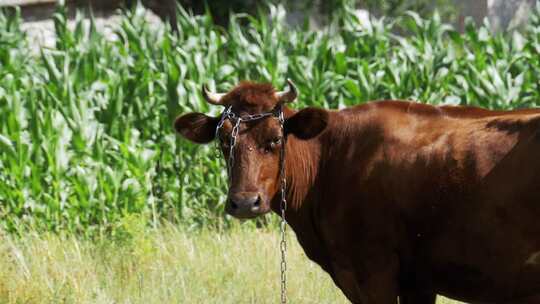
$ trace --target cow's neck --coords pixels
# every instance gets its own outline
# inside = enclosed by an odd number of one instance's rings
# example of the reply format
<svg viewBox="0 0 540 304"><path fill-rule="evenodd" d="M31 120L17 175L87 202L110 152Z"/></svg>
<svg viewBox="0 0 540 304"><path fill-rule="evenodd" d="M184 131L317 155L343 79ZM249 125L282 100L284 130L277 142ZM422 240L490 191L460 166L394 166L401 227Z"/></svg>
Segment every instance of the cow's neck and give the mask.
<svg viewBox="0 0 540 304"><path fill-rule="evenodd" d="M319 233L316 219L317 215L320 196L319 192L321 187L317 185L318 181L320 167L320 159L321 145L318 139L306 140L300 140L292 137L288 140L286 154L287 200L287 209L286 216L288 223L296 233L299 242L308 256L313 260L321 265L326 271L330 271L327 266L328 264ZM277 195L273 204L273 208L276 213L280 214L279 205L279 195Z"/></svg>
<svg viewBox="0 0 540 304"><path fill-rule="evenodd" d="M285 170L287 185L286 184L287 214L286 212L287 219L293 228L297 220L306 210L308 206L307 198L312 195L311 193L314 186L319 168L320 156L320 143L315 139L305 141L292 137L288 139L285 154ZM272 210L278 214L281 214L280 207L280 191L278 191L272 202Z"/></svg>
<svg viewBox="0 0 540 304"><path fill-rule="evenodd" d="M286 162L287 192L288 206L291 212L299 212L302 208L311 190L315 183L319 168L320 156L320 145L317 139L309 140L300 140L292 137L287 143L286 158Z"/></svg>

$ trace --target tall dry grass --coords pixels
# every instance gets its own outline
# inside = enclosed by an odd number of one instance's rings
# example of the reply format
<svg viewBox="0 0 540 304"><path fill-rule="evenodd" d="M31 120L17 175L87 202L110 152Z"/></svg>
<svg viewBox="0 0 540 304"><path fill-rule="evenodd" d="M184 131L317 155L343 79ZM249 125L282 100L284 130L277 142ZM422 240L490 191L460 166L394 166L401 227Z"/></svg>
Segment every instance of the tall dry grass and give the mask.
<svg viewBox="0 0 540 304"><path fill-rule="evenodd" d="M187 232L172 225L154 230L135 231L113 240L109 239L93 241L79 239L73 236L61 236L50 234L31 234L17 239L7 235L0 236L0 304L28 303L78 303L106 304L110 303L277 303L279 299L279 268L278 235L277 231L247 229L240 227L221 233L212 231ZM289 235L288 265L289 291L290 303L348 303L337 287L332 282L329 276L308 260L292 235ZM456 303L440 298L438 303Z"/></svg>

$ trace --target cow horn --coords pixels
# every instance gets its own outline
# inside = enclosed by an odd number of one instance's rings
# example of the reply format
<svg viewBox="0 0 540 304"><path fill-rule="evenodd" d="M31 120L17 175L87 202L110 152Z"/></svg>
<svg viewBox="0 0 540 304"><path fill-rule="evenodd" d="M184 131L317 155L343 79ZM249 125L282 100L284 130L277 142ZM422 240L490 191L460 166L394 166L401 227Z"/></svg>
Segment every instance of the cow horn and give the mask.
<svg viewBox="0 0 540 304"><path fill-rule="evenodd" d="M289 103L294 101L297 97L297 91L296 87L293 82L289 79L287 79L288 86L286 90L278 92L275 93L276 97L280 103Z"/></svg>
<svg viewBox="0 0 540 304"><path fill-rule="evenodd" d="M221 100L223 96L227 95L223 93L217 93L209 91L206 85L203 84L202 88L202 92L203 96L207 102L208 102L215 105L223 105Z"/></svg>

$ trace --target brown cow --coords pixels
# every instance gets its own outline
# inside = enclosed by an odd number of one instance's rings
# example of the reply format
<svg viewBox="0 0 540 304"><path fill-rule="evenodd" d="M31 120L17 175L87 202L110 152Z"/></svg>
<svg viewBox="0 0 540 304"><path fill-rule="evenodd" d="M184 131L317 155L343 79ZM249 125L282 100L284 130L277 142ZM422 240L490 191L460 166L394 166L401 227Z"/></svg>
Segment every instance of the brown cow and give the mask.
<svg viewBox="0 0 540 304"><path fill-rule="evenodd" d="M398 303L435 303L436 294L474 303L540 303L540 110L492 111L470 107L434 106L404 101L382 101L368 103L338 111L311 108L295 111L283 106L285 119L283 135L279 120L270 116L240 124L233 154L235 161L229 173L231 180L227 212L236 217L251 218L271 210L280 213L279 177L280 147L286 142L285 165L288 207L286 217L308 257L320 265L353 303L387 304ZM271 112L296 98L296 91L290 82L287 92L275 92L272 86L245 82L226 94L204 93L208 101L225 106L238 116ZM220 119L192 112L176 119L175 128L183 136L197 143L206 143L212 141ZM219 132L225 157L229 159L230 139L234 121L225 118Z"/></svg>

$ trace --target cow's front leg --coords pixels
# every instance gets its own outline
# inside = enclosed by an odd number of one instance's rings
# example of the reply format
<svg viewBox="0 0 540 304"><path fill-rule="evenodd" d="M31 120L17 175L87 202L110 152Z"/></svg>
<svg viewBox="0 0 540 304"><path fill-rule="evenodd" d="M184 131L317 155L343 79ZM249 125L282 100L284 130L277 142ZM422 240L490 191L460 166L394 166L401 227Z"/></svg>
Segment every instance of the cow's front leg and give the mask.
<svg viewBox="0 0 540 304"><path fill-rule="evenodd" d="M333 263L333 267L334 279L346 296L352 303L360 304L397 304L398 290L399 292L398 281L398 261L392 258L388 259L381 256L368 259L359 259L360 263Z"/></svg>

